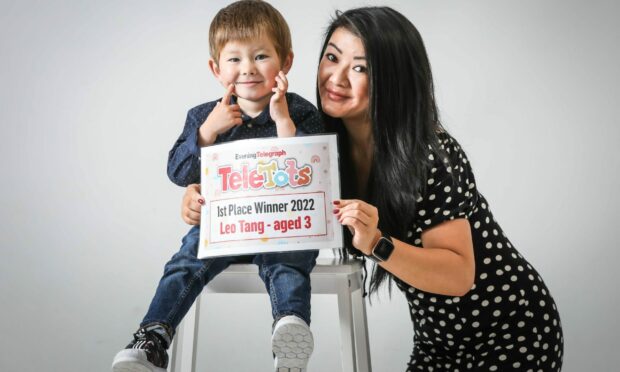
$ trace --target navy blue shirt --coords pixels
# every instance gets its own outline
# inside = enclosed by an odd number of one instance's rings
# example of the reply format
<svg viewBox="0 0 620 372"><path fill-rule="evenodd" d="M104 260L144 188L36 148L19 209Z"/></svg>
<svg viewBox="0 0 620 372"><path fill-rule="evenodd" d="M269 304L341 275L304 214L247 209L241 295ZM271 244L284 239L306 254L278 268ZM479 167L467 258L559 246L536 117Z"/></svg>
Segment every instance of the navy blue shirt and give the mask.
<svg viewBox="0 0 620 372"><path fill-rule="evenodd" d="M220 99L196 106L188 111L184 129L182 133L169 152L167 172L171 182L184 187L191 184L200 182L200 148L198 144L198 129L205 121ZM223 143L237 140L254 138L273 137L277 136L277 128L269 113L269 104L258 116L252 118L242 113L242 124L234 127L224 133L217 136L214 144ZM285 93L290 116L296 127L296 135L323 133L324 128L317 109L309 102L295 93ZM236 103L234 96L230 103Z"/></svg>

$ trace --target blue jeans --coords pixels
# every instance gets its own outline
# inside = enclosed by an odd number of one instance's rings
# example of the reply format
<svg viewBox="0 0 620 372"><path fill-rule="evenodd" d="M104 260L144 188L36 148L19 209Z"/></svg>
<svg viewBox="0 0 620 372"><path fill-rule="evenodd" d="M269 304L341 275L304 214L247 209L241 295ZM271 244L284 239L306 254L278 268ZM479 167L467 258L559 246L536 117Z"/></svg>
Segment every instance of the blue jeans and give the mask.
<svg viewBox="0 0 620 372"><path fill-rule="evenodd" d="M304 251L221 257L206 259L197 259L197 253L199 242L199 226L194 226L183 239L181 248L165 266L163 275L147 313L140 326L156 323L165 325L172 334L207 283L233 263L256 263L259 267L259 275L265 284L272 306L272 314L275 320L287 315L296 315L310 324L310 303L311 289L309 276L316 263L318 251Z"/></svg>

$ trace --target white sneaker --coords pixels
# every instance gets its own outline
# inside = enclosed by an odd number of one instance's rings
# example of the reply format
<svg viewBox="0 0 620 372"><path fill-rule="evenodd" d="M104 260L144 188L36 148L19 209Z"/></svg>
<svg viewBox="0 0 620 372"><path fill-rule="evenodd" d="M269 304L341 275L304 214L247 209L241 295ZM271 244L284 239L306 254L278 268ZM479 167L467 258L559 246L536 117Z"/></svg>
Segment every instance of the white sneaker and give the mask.
<svg viewBox="0 0 620 372"><path fill-rule="evenodd" d="M272 350L275 356L275 372L307 372L307 367L310 356L313 352L314 344L313 336L311 330L304 320L296 316L292 315L283 317L276 324L272 336Z"/></svg>

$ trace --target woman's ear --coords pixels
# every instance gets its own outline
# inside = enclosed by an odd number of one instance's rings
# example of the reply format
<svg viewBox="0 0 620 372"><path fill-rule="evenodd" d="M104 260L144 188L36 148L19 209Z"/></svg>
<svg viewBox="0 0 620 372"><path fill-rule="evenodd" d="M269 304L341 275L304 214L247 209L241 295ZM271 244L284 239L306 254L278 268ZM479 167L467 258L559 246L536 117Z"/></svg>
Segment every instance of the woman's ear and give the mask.
<svg viewBox="0 0 620 372"><path fill-rule="evenodd" d="M291 51L284 60L282 66L281 70L286 74L289 72L292 66L294 55L292 51Z"/></svg>

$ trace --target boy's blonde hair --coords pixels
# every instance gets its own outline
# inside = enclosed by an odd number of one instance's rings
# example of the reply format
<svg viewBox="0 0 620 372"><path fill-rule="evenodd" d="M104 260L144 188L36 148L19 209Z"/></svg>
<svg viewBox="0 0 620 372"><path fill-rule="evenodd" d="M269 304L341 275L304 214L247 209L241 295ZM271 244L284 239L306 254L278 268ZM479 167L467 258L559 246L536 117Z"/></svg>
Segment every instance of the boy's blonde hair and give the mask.
<svg viewBox="0 0 620 372"><path fill-rule="evenodd" d="M227 42L234 41L248 41L265 34L272 42L282 63L292 50L292 45L290 31L288 25L281 14L271 5L261 0L242 0L232 3L218 12L211 23L209 31L209 44L211 57L219 64L219 54Z"/></svg>

